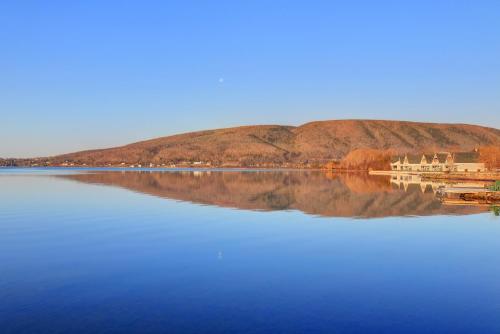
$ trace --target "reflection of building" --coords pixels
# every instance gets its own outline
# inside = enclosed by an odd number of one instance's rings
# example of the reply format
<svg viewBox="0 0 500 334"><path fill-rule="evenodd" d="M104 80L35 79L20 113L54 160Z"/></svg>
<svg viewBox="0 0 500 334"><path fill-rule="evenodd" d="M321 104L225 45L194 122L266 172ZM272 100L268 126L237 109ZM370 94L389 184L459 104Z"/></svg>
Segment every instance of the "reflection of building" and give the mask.
<svg viewBox="0 0 500 334"><path fill-rule="evenodd" d="M480 172L485 170L484 163L479 162L479 154L476 152L466 152L452 153L446 152L444 153L424 154L418 155L410 154L406 154L403 156L396 156L391 159L391 170L398 171L439 172L455 171L458 172Z"/></svg>
<svg viewBox="0 0 500 334"><path fill-rule="evenodd" d="M399 173L391 175L391 184L396 185L398 189L403 189L407 192L409 185L418 185L423 193L428 192L426 191L431 191L435 193L439 188L445 186L445 182L435 181L422 181L420 175L413 175L405 173Z"/></svg>
<svg viewBox="0 0 500 334"><path fill-rule="evenodd" d="M391 178L390 182L398 188L407 191L409 186L414 185L418 185L423 193L433 191L435 194L437 190L441 188L478 189L484 189L485 183L480 181L476 182L455 182L451 183L442 181L434 180L422 180L421 176L416 174L400 173L391 174Z"/></svg>

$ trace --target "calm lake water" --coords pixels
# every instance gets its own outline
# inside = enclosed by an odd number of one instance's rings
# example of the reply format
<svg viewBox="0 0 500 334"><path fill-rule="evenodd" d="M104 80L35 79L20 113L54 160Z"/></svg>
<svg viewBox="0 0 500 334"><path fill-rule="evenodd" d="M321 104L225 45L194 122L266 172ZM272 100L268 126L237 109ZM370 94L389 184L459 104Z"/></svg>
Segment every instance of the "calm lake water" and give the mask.
<svg viewBox="0 0 500 334"><path fill-rule="evenodd" d="M500 333L500 221L487 206L444 205L436 198L432 184L363 175L335 175L318 172L284 171L146 171L31 169L0 169L0 333Z"/></svg>

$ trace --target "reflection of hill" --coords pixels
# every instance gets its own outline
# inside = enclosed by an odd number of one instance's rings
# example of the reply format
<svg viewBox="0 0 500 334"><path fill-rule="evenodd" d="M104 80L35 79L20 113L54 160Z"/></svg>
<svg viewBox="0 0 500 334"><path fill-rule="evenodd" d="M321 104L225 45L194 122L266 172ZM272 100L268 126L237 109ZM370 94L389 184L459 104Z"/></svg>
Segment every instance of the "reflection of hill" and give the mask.
<svg viewBox="0 0 500 334"><path fill-rule="evenodd" d="M340 175L327 177L321 172L203 172L190 171L184 172L105 172L65 175L61 177L87 183L108 185L120 187L143 193L165 198L187 201L196 203L253 210L279 210L292 209L315 215L350 217L372 217L447 214L468 214L480 212L485 209L474 207L443 207L432 192L422 193L419 186L410 186L406 192L392 187L387 178L364 175Z"/></svg>

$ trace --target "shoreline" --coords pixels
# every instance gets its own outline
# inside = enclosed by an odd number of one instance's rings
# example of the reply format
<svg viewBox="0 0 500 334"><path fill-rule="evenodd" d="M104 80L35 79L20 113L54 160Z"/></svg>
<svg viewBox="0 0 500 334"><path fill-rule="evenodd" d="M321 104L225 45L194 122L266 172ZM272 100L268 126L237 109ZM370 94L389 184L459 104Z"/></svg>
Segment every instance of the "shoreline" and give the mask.
<svg viewBox="0 0 500 334"><path fill-rule="evenodd" d="M196 171L268 171L328 171L320 168L308 168L274 167L127 167L119 166L115 167L111 166L0 166L0 168L7 169L61 169L70 170L93 169L113 170L130 171L183 171L187 170Z"/></svg>

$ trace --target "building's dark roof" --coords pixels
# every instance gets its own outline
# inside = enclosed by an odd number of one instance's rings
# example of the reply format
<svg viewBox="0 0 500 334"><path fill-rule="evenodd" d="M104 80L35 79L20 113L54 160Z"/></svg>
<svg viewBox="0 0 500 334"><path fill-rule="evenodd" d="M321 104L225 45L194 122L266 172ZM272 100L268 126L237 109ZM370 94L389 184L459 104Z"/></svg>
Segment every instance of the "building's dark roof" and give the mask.
<svg viewBox="0 0 500 334"><path fill-rule="evenodd" d="M458 152L452 154L453 159L454 163L475 163L479 162L479 152ZM409 164L420 164L422 160L422 154L406 154L407 159ZM441 153L436 153L439 163L443 164L446 163L447 158L450 153L444 152L439 152ZM435 154L425 153L424 156L427 161L427 163L431 163L433 160ZM402 163L404 162L404 157L394 156L391 159L391 163L394 163L398 161L399 158Z"/></svg>
<svg viewBox="0 0 500 334"><path fill-rule="evenodd" d="M448 153L438 153L436 154L438 159L439 163L446 163L446 160L448 156Z"/></svg>
<svg viewBox="0 0 500 334"><path fill-rule="evenodd" d="M429 165L432 161L434 157L434 154L429 154L428 153L424 154L425 157L428 164L429 162Z"/></svg>
<svg viewBox="0 0 500 334"><path fill-rule="evenodd" d="M400 156L392 156L391 159L391 163L395 163L399 161L401 162L403 159L400 158Z"/></svg>
<svg viewBox="0 0 500 334"><path fill-rule="evenodd" d="M479 162L479 153L477 152L458 152L453 154L453 157L454 163L475 163Z"/></svg>
<svg viewBox="0 0 500 334"><path fill-rule="evenodd" d="M422 155L420 154L407 154L408 162L410 164L420 164L421 162Z"/></svg>

